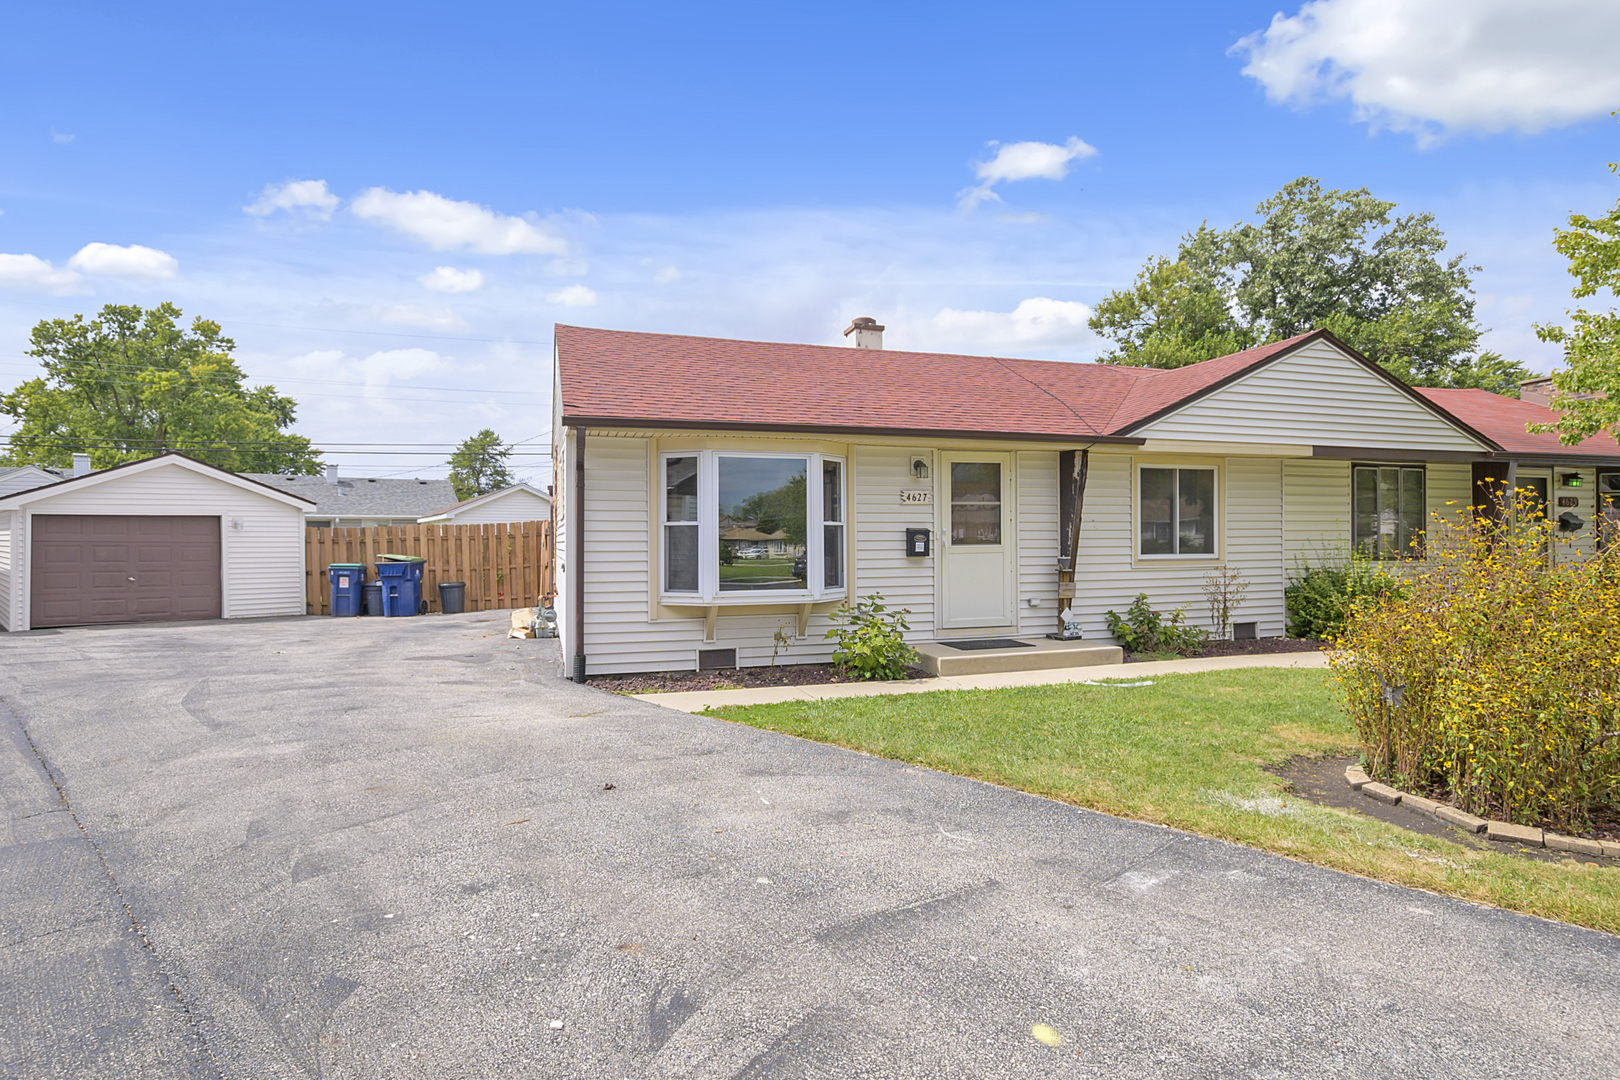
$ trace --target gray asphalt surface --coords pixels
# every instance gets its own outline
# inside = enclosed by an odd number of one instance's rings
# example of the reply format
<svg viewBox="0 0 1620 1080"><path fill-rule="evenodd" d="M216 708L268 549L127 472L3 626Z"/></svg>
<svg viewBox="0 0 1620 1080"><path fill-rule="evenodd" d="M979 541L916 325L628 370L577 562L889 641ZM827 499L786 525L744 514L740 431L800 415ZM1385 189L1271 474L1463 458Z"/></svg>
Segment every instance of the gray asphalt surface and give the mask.
<svg viewBox="0 0 1620 1080"><path fill-rule="evenodd" d="M505 614L392 620L292 620L0 634L0 785L7 812L0 867L6 947L0 967L0 1073L21 1077L1421 1077L1615 1077L1620 1056L1620 939L1403 890L906 766L655 707L564 682L552 642L504 640ZM1062 1036L1057 1047L1031 1037L1037 1023Z"/></svg>

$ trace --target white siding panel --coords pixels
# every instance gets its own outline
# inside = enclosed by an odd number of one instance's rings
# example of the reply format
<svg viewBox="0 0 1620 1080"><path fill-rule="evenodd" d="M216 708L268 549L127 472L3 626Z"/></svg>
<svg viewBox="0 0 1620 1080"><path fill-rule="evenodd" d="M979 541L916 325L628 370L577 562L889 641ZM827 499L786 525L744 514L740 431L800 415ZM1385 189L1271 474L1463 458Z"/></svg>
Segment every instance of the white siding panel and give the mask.
<svg viewBox="0 0 1620 1080"><path fill-rule="evenodd" d="M1324 342L1317 342L1285 357L1133 433L1150 438L1216 440L1352 446L1372 446L1397 449L1477 450L1481 445L1406 394Z"/></svg>
<svg viewBox="0 0 1620 1080"><path fill-rule="evenodd" d="M1308 565L1340 562L1348 556L1351 538L1351 462L1329 459L1284 459L1283 464L1286 571L1291 578Z"/></svg>
<svg viewBox="0 0 1620 1080"><path fill-rule="evenodd" d="M1017 604L1018 633L1022 635L1042 635L1060 630L1057 590L1056 559L1059 553L1059 454L1054 452L1024 452L1017 454L1018 591ZM1029 605L1031 599L1039 601L1038 607Z"/></svg>
<svg viewBox="0 0 1620 1080"><path fill-rule="evenodd" d="M0 630L8 630L12 624L11 606L12 586L12 566L11 541L13 533L13 511L0 511Z"/></svg>
<svg viewBox="0 0 1620 1080"><path fill-rule="evenodd" d="M174 464L110 478L98 484L67 490L28 504L28 514L199 515L241 520L242 529L224 528L222 549L225 577L223 597L224 615L234 618L305 614L303 509Z"/></svg>
<svg viewBox="0 0 1620 1080"><path fill-rule="evenodd" d="M544 520L550 519L550 506L546 500L529 492L519 490L505 496L452 514L449 520L456 524L505 523Z"/></svg>
<svg viewBox="0 0 1620 1080"><path fill-rule="evenodd" d="M943 540L934 504L901 504L899 492L932 484L917 482L910 470L912 448L862 445L851 447L855 541L853 586L859 598L881 593L886 603L894 607L909 609L910 641L931 641L935 631L935 595L938 552ZM906 528L929 528L933 554L924 558L908 557L905 550ZM938 458L931 452L927 454L937 474Z"/></svg>

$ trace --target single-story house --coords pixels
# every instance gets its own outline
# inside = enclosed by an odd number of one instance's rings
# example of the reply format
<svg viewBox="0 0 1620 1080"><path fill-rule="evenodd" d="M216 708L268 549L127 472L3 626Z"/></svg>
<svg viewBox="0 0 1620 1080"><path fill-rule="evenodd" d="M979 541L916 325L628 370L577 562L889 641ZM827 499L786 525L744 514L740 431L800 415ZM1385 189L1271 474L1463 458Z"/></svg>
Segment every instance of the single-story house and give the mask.
<svg viewBox="0 0 1620 1080"><path fill-rule="evenodd" d="M551 499L547 493L527 483L520 483L464 500L417 519L421 523L448 523L465 524L498 523L550 520L551 515Z"/></svg>
<svg viewBox="0 0 1620 1080"><path fill-rule="evenodd" d="M1620 447L1605 439L1575 450L1521 441L1469 399L1415 391L1323 330L1175 370L882 350L880 326L854 325L856 347L829 347L557 327L555 406L558 602L565 657L574 674L690 669L718 655L742 665L827 661L829 616L846 600L876 593L908 612L914 642L1049 634L1069 607L1087 639L1111 641L1104 618L1144 592L1158 610L1185 609L1192 622L1208 624L1204 580L1215 567L1236 568L1250 585L1233 619L1235 633L1265 637L1285 633L1284 587L1302 564L1359 549L1376 559L1419 559L1429 513L1466 514L1479 478L1512 468L1519 479L1545 478L1550 499L1593 521L1600 474L1620 469ZM758 577L744 560L721 560L721 521L769 516L806 546L804 575ZM780 629L792 639L784 651L772 640Z"/></svg>
<svg viewBox="0 0 1620 1080"><path fill-rule="evenodd" d="M6 495L57 482L67 475L55 469L32 464L18 466L0 467L0 496Z"/></svg>
<svg viewBox="0 0 1620 1080"><path fill-rule="evenodd" d="M298 615L305 612L304 516L309 504L303 499L211 465L172 452L0 497L0 629L15 631L97 623Z"/></svg>
<svg viewBox="0 0 1620 1080"><path fill-rule="evenodd" d="M315 476L256 473L244 474L247 478L297 496L313 505L306 516L306 526L324 528L410 525L456 501L454 489L447 479L340 478L337 465L328 465L323 476Z"/></svg>

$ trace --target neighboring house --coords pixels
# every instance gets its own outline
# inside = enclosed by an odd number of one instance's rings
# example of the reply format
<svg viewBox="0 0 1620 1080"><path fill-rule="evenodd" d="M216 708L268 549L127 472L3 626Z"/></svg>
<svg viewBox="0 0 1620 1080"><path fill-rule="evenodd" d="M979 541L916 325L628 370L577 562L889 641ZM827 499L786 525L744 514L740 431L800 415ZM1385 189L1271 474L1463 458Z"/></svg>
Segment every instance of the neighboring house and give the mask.
<svg viewBox="0 0 1620 1080"><path fill-rule="evenodd" d="M417 519L420 523L449 523L464 524L497 523L549 520L551 516L551 499L546 493L528 483L520 483L459 502Z"/></svg>
<svg viewBox="0 0 1620 1080"><path fill-rule="evenodd" d="M305 500L180 454L168 453L0 497L0 629L13 631L98 623L299 615L305 612L304 515L309 506Z"/></svg>
<svg viewBox="0 0 1620 1080"><path fill-rule="evenodd" d="M294 476L260 473L244 474L250 479L297 496L314 505L305 516L308 527L366 527L416 524L423 516L436 512L455 500L454 490L448 480L376 478L339 478L337 466L330 465L322 476Z"/></svg>
<svg viewBox="0 0 1620 1080"><path fill-rule="evenodd" d="M0 467L0 497L57 482L67 477L87 475L91 471L89 454L74 454L72 469L61 469L30 464L12 467Z"/></svg>
<svg viewBox="0 0 1620 1080"><path fill-rule="evenodd" d="M702 650L734 650L738 664L826 661L828 617L844 600L878 593L909 614L912 641L1043 635L1058 629L1060 608L1071 605L1087 638L1106 641L1105 612L1124 611L1139 592L1161 610L1185 608L1192 622L1207 623L1203 579L1217 565L1236 568L1251 585L1233 619L1239 632L1272 637L1285 633L1284 585L1304 561L1341 556L1353 546L1378 559L1422 558L1421 537L1430 512L1459 515L1473 504L1475 469L1581 473L1572 508L1591 515L1600 468L1620 468L1620 447L1599 442L1578 453L1519 443L1504 425L1458 416L1471 402L1416 392L1322 330L1176 370L882 351L880 327L857 324L857 348L747 342L557 326L554 443L557 459L558 597L565 654L573 674L692 669ZM722 523L762 504L805 517L805 577L760 574L744 560L721 561ZM1073 583L1061 586L1057 560L1074 552ZM778 629L792 637L786 650L773 648Z"/></svg>

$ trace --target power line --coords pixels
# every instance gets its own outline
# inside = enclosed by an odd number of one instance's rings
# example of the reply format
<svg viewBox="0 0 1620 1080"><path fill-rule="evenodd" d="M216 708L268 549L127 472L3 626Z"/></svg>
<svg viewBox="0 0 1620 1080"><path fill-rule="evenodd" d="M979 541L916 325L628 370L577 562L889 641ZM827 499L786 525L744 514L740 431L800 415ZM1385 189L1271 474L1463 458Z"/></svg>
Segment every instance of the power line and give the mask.
<svg viewBox="0 0 1620 1080"><path fill-rule="evenodd" d="M261 380L245 373L238 377L225 372L214 372L159 368L135 365L99 364L93 369L97 372L136 374L151 371L175 371L199 382L210 379L220 380L234 386L244 382L258 382L298 383L328 386L370 387L371 383L291 377ZM486 394L498 393L504 396L550 397L549 391L520 391L459 387L424 386L415 384L388 384L387 389ZM378 395L353 395L307 394L303 396L362 397L372 398ZM0 354L13 358L24 358L14 354Z"/></svg>

